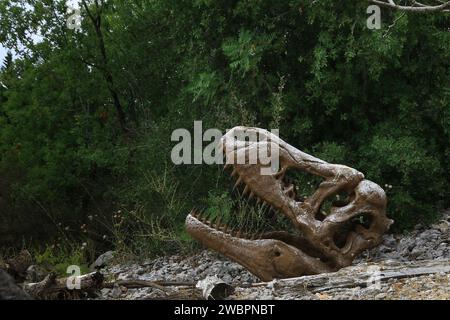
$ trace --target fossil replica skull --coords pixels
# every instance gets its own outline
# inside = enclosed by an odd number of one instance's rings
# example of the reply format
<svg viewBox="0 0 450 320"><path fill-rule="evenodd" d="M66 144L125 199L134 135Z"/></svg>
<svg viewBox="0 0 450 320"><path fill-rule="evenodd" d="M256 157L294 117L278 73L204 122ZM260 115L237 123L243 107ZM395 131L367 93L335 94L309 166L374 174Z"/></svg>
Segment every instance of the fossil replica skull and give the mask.
<svg viewBox="0 0 450 320"><path fill-rule="evenodd" d="M393 222L386 217L386 195L382 188L373 182L364 179L364 175L356 170L343 165L331 164L300 151L266 130L257 128L235 127L221 139L220 146L227 160L227 167L233 167L232 176L237 178L237 184L245 184L244 194L265 202L291 221L298 232L292 234L286 231L266 232L257 237L234 231L229 231L227 226L216 222L209 221L196 211L191 212L186 219L186 227L189 234L206 246L241 264L263 281L336 271L341 268L350 265L358 254L379 244L382 236ZM318 176L324 179L314 193L305 199L297 199L294 185L285 183L286 170L298 170ZM262 174L261 169L271 165L258 159L250 162L252 152L257 149L265 151L269 156L275 149L279 154L279 170L273 174ZM348 195L347 199L333 203L328 213L324 213L321 208L325 200L344 192ZM255 136L259 139L247 141L241 137ZM362 223L363 216L368 222ZM232 165L229 160L234 160Z"/></svg>

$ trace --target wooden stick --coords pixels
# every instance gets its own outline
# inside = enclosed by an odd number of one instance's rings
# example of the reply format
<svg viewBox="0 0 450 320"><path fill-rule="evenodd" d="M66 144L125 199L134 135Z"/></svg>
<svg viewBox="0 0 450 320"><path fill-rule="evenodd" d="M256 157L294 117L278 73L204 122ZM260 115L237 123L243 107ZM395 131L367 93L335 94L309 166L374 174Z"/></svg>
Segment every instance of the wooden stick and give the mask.
<svg viewBox="0 0 450 320"><path fill-rule="evenodd" d="M47 276L43 281L36 283L31 283L24 285L24 289L27 293L36 298L40 298L44 297L49 294L54 293L66 291L66 292L75 291L73 292L79 291L83 292L92 291L103 287L103 282L104 276L99 272L95 272L76 277L56 278L56 275L53 273ZM68 284L69 283L79 284L79 288L72 289Z"/></svg>

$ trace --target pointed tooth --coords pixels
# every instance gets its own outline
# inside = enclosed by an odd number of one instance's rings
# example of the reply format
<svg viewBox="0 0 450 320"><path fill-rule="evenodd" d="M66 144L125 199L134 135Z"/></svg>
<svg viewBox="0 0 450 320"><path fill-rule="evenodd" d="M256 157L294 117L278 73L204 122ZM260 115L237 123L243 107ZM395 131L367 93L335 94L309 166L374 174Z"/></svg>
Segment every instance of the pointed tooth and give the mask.
<svg viewBox="0 0 450 320"><path fill-rule="evenodd" d="M240 177L239 177L235 184L233 188L233 190L237 188L242 182L242 178Z"/></svg>
<svg viewBox="0 0 450 320"><path fill-rule="evenodd" d="M288 194L294 191L294 185L292 184L290 185L289 185L287 189L284 190L285 194Z"/></svg>
<svg viewBox="0 0 450 320"><path fill-rule="evenodd" d="M222 216L218 215L215 220L214 224L216 229L219 230L219 229L221 225L221 217Z"/></svg>
<svg viewBox="0 0 450 320"><path fill-rule="evenodd" d="M274 177L278 180L280 180L284 178L286 172L286 168L282 168L279 172L274 175Z"/></svg>
<svg viewBox="0 0 450 320"><path fill-rule="evenodd" d="M206 222L209 226L213 226L214 219L214 215L215 214L211 213L206 217Z"/></svg>

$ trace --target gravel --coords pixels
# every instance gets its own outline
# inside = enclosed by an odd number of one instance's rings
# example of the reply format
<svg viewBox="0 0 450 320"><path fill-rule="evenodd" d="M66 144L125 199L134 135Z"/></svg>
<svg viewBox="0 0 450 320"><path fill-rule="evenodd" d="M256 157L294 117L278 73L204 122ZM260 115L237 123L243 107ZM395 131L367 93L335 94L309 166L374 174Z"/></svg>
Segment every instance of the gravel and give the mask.
<svg viewBox="0 0 450 320"><path fill-rule="evenodd" d="M408 261L446 259L450 257L450 211L446 211L443 215L441 220L437 223L427 228L419 224L411 233L403 235L396 235L388 234L383 237L383 242L377 247L367 252L363 253L359 259L354 262L357 263L363 261L381 261L385 260Z"/></svg>
<svg viewBox="0 0 450 320"><path fill-rule="evenodd" d="M175 255L149 260L139 264L133 263L116 265L108 267L103 271L107 277L117 280L137 279L151 281L190 282L195 283L209 276L217 276L225 282L234 285L247 286L260 280L251 274L239 264L232 262L216 253L206 250L190 256ZM427 260L437 260L450 258L450 211L446 211L439 222L427 228L419 225L410 233L402 235L385 235L380 246L364 253L355 261L354 265L379 262L389 260L400 262ZM307 292L299 296L295 295L296 299L322 300L335 299L339 300L358 299L375 299L379 300L390 299L450 299L450 274L435 274L411 278L390 280L377 289L369 288L350 288L334 290L315 294ZM116 287L112 289L102 289L100 299L157 299L174 297L177 293L193 297L194 293L192 289L185 287L169 287L163 292L156 288L127 289L122 287ZM283 299L283 297L275 297L269 288L249 288L241 292L241 296L233 296L232 299Z"/></svg>

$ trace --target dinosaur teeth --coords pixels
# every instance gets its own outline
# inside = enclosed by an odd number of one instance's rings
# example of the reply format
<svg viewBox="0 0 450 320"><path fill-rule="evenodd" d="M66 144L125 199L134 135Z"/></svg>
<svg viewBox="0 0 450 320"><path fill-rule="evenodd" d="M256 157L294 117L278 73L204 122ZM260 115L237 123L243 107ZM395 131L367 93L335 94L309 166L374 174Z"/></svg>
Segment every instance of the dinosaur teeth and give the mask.
<svg viewBox="0 0 450 320"><path fill-rule="evenodd" d="M275 179L280 180L282 180L284 177L286 172L286 168L282 168L279 172L274 175Z"/></svg>
<svg viewBox="0 0 450 320"><path fill-rule="evenodd" d="M287 194L288 194L294 191L294 186L295 185L291 184L283 191Z"/></svg>
<svg viewBox="0 0 450 320"><path fill-rule="evenodd" d="M215 227L215 228L219 230L221 226L221 216L217 216L217 218L214 223Z"/></svg>
<svg viewBox="0 0 450 320"><path fill-rule="evenodd" d="M233 229L226 223L222 224L222 216L218 215L208 214L208 212L195 209L193 209L190 214L192 216L203 224L208 226L218 231L229 235L235 238L250 240L255 240L262 239L262 234L254 233L250 233L244 232L242 226L237 230Z"/></svg>
<svg viewBox="0 0 450 320"><path fill-rule="evenodd" d="M199 213L199 215L198 219L204 223L206 223L208 219L208 215L207 212L203 211Z"/></svg>
<svg viewBox="0 0 450 320"><path fill-rule="evenodd" d="M215 218L213 214L214 213L211 213L207 215L205 220L207 225L212 227L214 222Z"/></svg>
<svg viewBox="0 0 450 320"><path fill-rule="evenodd" d="M233 188L233 190L237 188L242 182L242 178L240 177L239 177L235 184Z"/></svg>

